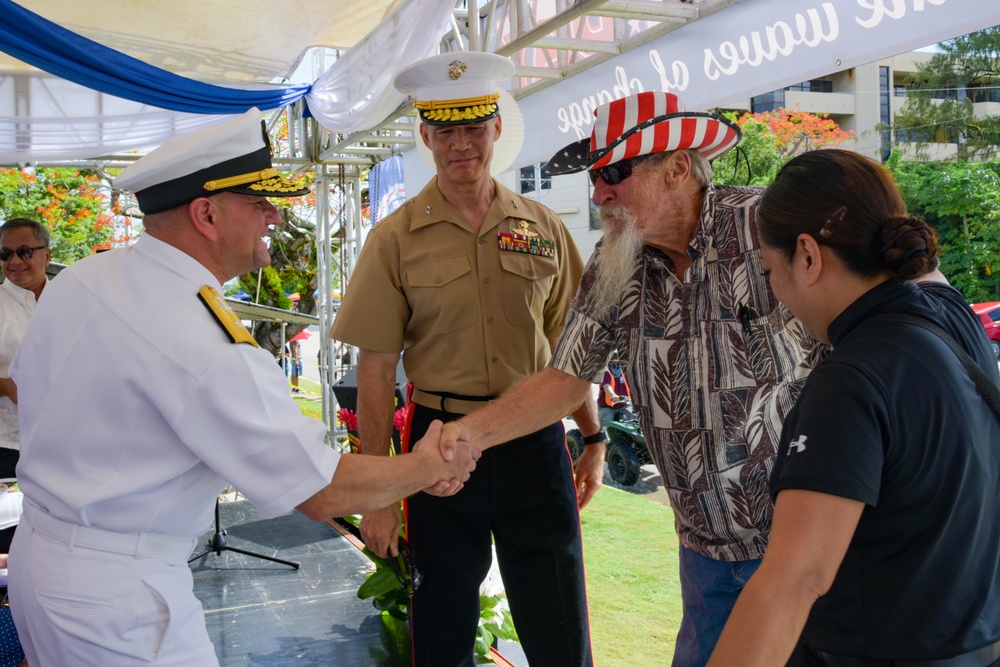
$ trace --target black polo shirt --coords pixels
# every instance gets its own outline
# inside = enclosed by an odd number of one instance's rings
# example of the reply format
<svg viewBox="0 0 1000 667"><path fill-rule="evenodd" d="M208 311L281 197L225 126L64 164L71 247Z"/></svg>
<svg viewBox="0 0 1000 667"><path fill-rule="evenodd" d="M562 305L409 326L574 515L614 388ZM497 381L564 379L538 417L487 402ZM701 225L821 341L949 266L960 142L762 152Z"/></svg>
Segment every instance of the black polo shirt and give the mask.
<svg viewBox="0 0 1000 667"><path fill-rule="evenodd" d="M806 489L857 500L866 504L854 537L830 591L816 602L803 634L813 647L836 654L892 659L939 659L971 651L1000 639L1000 503L997 498L1000 469L1000 421L980 396L955 353L933 333L912 325L891 322L865 323L866 318L881 312L906 312L931 319L952 336L996 382L1000 382L996 361L981 326L958 291L940 283L913 284L890 281L870 290L837 317L828 330L835 350L809 376L799 400L785 422L771 484L774 496L784 489Z"/></svg>

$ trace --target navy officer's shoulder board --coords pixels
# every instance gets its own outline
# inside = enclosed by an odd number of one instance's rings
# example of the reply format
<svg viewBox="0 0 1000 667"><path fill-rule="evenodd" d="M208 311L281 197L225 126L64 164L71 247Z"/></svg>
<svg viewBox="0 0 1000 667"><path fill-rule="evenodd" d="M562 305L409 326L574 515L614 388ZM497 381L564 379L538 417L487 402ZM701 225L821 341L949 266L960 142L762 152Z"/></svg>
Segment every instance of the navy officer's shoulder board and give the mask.
<svg viewBox="0 0 1000 667"><path fill-rule="evenodd" d="M256 341L233 310L225 301L224 297L219 292L209 285L205 285L199 290L198 295L200 299L233 343L246 343L256 347L260 347Z"/></svg>

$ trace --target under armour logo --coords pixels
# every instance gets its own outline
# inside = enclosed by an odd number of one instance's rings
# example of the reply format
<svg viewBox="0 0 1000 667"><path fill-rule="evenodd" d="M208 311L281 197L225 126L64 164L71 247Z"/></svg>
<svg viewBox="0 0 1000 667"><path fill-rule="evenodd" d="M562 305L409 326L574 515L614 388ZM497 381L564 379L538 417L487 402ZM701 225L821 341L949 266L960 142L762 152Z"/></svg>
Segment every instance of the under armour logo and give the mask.
<svg viewBox="0 0 1000 667"><path fill-rule="evenodd" d="M789 452L795 452L800 453L805 451L806 447L805 443L807 439L807 436L803 435L789 443Z"/></svg>

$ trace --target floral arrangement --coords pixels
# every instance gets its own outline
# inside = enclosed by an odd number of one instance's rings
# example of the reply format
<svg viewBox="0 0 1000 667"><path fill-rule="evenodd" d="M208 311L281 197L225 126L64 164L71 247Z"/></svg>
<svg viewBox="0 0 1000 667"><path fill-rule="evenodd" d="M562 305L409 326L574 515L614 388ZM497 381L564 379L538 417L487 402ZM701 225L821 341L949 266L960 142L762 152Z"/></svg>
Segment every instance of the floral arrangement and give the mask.
<svg viewBox="0 0 1000 667"><path fill-rule="evenodd" d="M348 431L357 431L357 416L355 411L346 408L339 408L336 414L338 423L346 427Z"/></svg>
<svg viewBox="0 0 1000 667"><path fill-rule="evenodd" d="M358 421L356 411L344 407L337 409L336 416L338 423L344 426L348 432L347 440L349 444L349 451L352 453L361 453L360 442L358 435ZM401 433L405 427L407 411L405 407L400 407L394 412L393 421L393 428Z"/></svg>

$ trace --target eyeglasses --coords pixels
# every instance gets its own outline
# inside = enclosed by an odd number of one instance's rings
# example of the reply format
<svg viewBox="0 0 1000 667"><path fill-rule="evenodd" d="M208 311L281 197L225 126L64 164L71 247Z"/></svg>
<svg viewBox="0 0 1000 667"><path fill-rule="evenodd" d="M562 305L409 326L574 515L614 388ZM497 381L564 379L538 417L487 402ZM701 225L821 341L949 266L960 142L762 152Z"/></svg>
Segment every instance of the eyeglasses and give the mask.
<svg viewBox="0 0 1000 667"><path fill-rule="evenodd" d="M387 559L391 570L406 588L407 595L412 597L419 588L422 583L423 575L422 571L417 567L413 553L405 539L400 537L398 545L399 555L395 557L391 556Z"/></svg>
<svg viewBox="0 0 1000 667"><path fill-rule="evenodd" d="M595 186L599 176L607 185L615 185L620 183L626 179L632 174L634 167L660 154L658 153L653 153L626 160L622 160L600 168L589 171L590 179Z"/></svg>
<svg viewBox="0 0 1000 667"><path fill-rule="evenodd" d="M40 250L48 247L43 245L44 246L35 247L21 246L15 249L5 248L0 249L0 261L7 262L11 260L15 253L22 260L27 261L31 259L35 250Z"/></svg>

